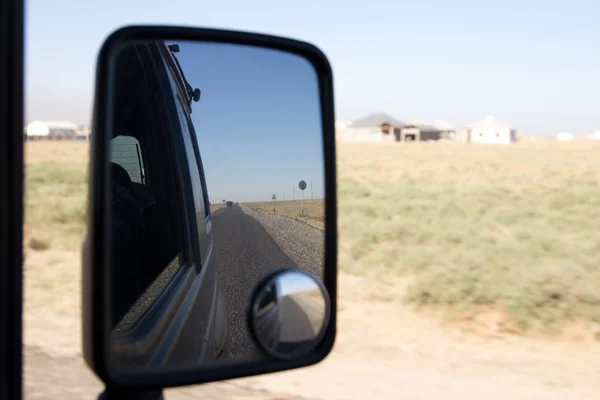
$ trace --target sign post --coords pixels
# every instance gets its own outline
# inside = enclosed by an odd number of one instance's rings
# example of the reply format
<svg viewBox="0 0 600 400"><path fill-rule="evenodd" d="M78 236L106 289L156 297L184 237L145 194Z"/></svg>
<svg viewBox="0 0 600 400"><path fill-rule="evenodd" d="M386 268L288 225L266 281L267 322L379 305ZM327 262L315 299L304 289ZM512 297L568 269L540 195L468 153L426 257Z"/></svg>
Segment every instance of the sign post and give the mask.
<svg viewBox="0 0 600 400"><path fill-rule="evenodd" d="M306 189L307 185L305 181L301 180L298 185L300 189L302 192L302 206L301 215L304 216L304 190Z"/></svg>
<svg viewBox="0 0 600 400"><path fill-rule="evenodd" d="M273 212L275 212L275 205L276 195L274 194L272 195L273 205Z"/></svg>

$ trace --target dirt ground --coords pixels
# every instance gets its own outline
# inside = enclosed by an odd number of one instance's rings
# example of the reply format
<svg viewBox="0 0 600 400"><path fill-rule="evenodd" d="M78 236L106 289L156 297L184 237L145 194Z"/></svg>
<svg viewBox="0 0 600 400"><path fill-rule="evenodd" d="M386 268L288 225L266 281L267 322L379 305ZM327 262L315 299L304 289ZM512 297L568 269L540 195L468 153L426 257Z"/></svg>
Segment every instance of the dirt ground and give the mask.
<svg viewBox="0 0 600 400"><path fill-rule="evenodd" d="M166 399L363 399L368 398L389 399L407 398L446 399L514 398L541 399L600 399L600 344L585 338L554 340L525 338L497 333L493 319L481 322L484 327L477 335L467 333L407 308L394 299L405 285L400 280L377 286L367 279L341 274L339 280L338 337L332 354L320 364L300 370L166 391ZM80 298L80 262L78 253L53 251L40 252L28 250L26 254L25 299L25 391L27 399L89 399L101 390L101 385L81 360Z"/></svg>

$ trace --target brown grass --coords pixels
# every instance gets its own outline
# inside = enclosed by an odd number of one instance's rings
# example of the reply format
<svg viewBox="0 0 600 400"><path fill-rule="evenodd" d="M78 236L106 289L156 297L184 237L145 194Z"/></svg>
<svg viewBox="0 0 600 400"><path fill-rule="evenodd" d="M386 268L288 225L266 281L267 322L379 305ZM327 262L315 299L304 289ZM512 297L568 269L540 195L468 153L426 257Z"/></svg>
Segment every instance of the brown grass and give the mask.
<svg viewBox="0 0 600 400"><path fill-rule="evenodd" d="M25 245L36 250L54 249L59 250L78 250L81 246L85 228L87 177L87 164L88 142L60 141L37 141L25 143L26 164L25 169L25 218L24 233Z"/></svg>
<svg viewBox="0 0 600 400"><path fill-rule="evenodd" d="M214 203L210 205L211 212L214 211L225 208L227 206L224 203L220 202L218 203Z"/></svg>
<svg viewBox="0 0 600 400"><path fill-rule="evenodd" d="M25 164L50 163L61 163L77 165L87 165L89 157L89 141L29 141L25 143Z"/></svg>
<svg viewBox="0 0 600 400"><path fill-rule="evenodd" d="M550 331L566 324L600 325L600 242L598 238L600 209L600 143L581 141L562 143L541 139L508 146L483 146L449 143L390 145L338 143L339 243L339 262L342 271L365 276L381 285L401 278L408 290L398 289L396 297L463 321L494 321L510 330L522 330L537 326ZM37 251L79 251L85 230L85 204L87 143L67 142L31 142L27 145L25 246ZM323 202L306 200L305 205L307 216L300 217L299 201L276 202L275 213L323 225ZM272 202L243 204L262 212L273 213ZM224 205L213 205L214 211Z"/></svg>
<svg viewBox="0 0 600 400"><path fill-rule="evenodd" d="M539 140L509 145L466 145L455 143L427 143L379 145L338 143L339 199L339 257L342 270L383 280L396 276L411 276L413 283L401 298L415 304L443 310L456 318L469 318L482 312L503 315L521 330L535 327L549 331L578 319L600 324L600 241L598 234L600 209L600 143L581 141L563 143Z"/></svg>
<svg viewBox="0 0 600 400"><path fill-rule="evenodd" d="M304 213L302 213L302 200L279 201L271 202L253 202L241 203L242 205L259 212L265 213L282 215L302 221L323 229L324 225L324 200L320 199L314 200L304 200Z"/></svg>

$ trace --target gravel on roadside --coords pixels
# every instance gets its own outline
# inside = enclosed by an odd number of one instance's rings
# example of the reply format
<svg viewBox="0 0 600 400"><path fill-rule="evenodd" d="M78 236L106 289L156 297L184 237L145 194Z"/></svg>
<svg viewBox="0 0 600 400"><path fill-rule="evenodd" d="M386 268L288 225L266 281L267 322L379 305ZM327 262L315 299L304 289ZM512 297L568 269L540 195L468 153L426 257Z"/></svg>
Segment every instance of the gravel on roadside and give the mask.
<svg viewBox="0 0 600 400"><path fill-rule="evenodd" d="M323 280L325 248L325 240L324 231L307 224L282 215L261 213L243 205L241 205L243 212L251 216L262 225L267 232L288 257L297 264L297 266L313 273Z"/></svg>

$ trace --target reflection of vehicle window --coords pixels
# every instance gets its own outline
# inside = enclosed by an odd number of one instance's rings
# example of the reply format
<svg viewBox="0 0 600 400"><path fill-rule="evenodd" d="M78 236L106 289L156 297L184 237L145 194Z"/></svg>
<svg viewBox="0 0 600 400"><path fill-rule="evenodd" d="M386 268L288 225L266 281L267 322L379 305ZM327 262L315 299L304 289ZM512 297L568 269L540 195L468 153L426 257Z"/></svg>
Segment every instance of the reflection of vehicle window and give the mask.
<svg viewBox="0 0 600 400"><path fill-rule="evenodd" d="M126 136L120 135L111 140L111 161L123 167L128 173L132 181L136 183L145 184L147 183L145 178L141 148L138 140L131 136Z"/></svg>

